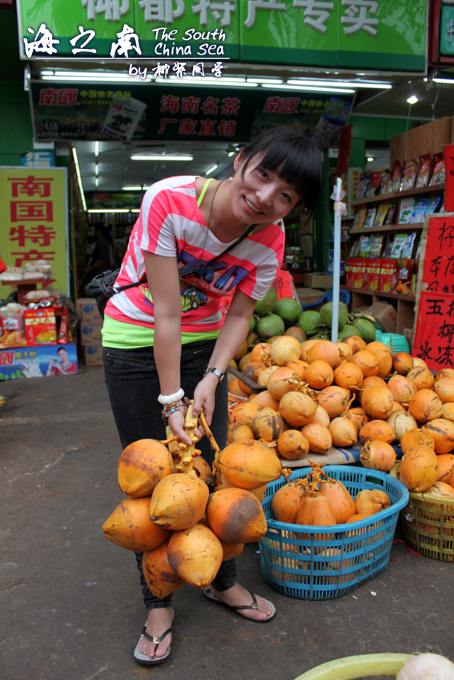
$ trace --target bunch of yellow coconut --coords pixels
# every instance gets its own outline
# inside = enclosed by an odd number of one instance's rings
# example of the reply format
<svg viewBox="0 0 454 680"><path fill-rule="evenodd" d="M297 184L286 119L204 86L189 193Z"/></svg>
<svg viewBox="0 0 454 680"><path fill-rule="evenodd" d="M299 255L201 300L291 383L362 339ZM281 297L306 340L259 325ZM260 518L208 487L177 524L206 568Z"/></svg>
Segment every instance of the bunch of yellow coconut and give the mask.
<svg viewBox="0 0 454 680"><path fill-rule="evenodd" d="M193 442L189 447L174 436L162 442L148 438L134 442L123 451L118 464L118 479L120 488L127 495L102 526L107 538L117 545L143 554L143 572L150 591L157 597L166 597L187 583L204 590L214 579L223 561L241 554L245 543L258 541L265 535L267 527L266 519L260 501L264 496L267 483L280 478L282 469L280 462L273 451L259 441L248 441L243 447L227 446L221 453L202 414L204 428L216 452L212 472L195 447L198 440L194 433L198 418L192 416L192 403L186 416L185 430ZM210 495L209 483L215 488Z"/></svg>
<svg viewBox="0 0 454 680"><path fill-rule="evenodd" d="M270 343L258 343L250 353L249 362L243 368L243 375L267 389L255 395L244 381L238 379L238 386L249 398L232 410L228 436L229 442L258 439L275 445L280 456L289 460L301 460L309 451L324 455L333 445L344 448L362 442L360 460L364 467L389 472L397 462L392 442L400 443L404 455L400 468L400 480L412 491L430 491L445 497L454 497L454 415L454 369L442 369L435 377L422 359L412 357L406 352L395 353L381 341L367 343L356 335L336 343L326 340L310 340L302 343L292 336L279 336Z"/></svg>

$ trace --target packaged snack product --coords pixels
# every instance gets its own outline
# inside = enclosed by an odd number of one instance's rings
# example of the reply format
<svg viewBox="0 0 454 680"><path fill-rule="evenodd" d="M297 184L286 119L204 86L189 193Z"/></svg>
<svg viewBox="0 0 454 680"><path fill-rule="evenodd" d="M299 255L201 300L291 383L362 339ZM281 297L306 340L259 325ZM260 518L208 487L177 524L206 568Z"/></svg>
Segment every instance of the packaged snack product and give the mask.
<svg viewBox="0 0 454 680"><path fill-rule="evenodd" d="M396 273L397 269L396 264L396 260L387 259L381 261L381 272L380 277L379 290L386 292L391 292L396 280Z"/></svg>
<svg viewBox="0 0 454 680"><path fill-rule="evenodd" d="M397 205L395 204L390 204L388 208L387 214L384 223L384 225L389 225L393 223L393 219L395 214Z"/></svg>
<svg viewBox="0 0 454 680"><path fill-rule="evenodd" d="M384 237L380 234L376 234L372 236L370 255L371 258L379 258L381 254L381 249L382 251Z"/></svg>
<svg viewBox="0 0 454 680"><path fill-rule="evenodd" d="M355 216L354 224L353 225L353 229L361 229L363 228L367 213L367 206L360 206Z"/></svg>
<svg viewBox="0 0 454 680"><path fill-rule="evenodd" d="M350 256L351 257L353 258L358 256L359 255L360 247L360 239L358 239L354 241L354 242L351 249Z"/></svg>
<svg viewBox="0 0 454 680"><path fill-rule="evenodd" d="M25 326L26 330L27 344L34 346L46 344L56 344L57 339L56 326L56 321L54 308L48 309L38 309L34 310L30 309L25 310Z"/></svg>
<svg viewBox="0 0 454 680"><path fill-rule="evenodd" d="M389 204L385 204L378 207L377 214L376 214L374 226L382 226L384 223L389 208Z"/></svg>
<svg viewBox="0 0 454 680"><path fill-rule="evenodd" d="M372 208L368 208L363 228L369 228L373 226L375 219L376 214L377 212L377 208L375 207L370 207Z"/></svg>
<svg viewBox="0 0 454 680"><path fill-rule="evenodd" d="M0 319L1 325L0 346L9 347L26 345L25 335L24 312L24 308L16 303L12 303L0 308Z"/></svg>
<svg viewBox="0 0 454 680"><path fill-rule="evenodd" d="M397 193L400 189L401 179L401 170L400 163L397 161L393 164L392 169L392 191Z"/></svg>
<svg viewBox="0 0 454 680"><path fill-rule="evenodd" d="M396 234L393 239L391 252L390 259L396 259L400 257L402 250L407 238L407 234Z"/></svg>
<svg viewBox="0 0 454 680"><path fill-rule="evenodd" d="M401 257L405 259L411 259L413 249L417 234L416 232L412 232L407 235L406 239L402 248Z"/></svg>
<svg viewBox="0 0 454 680"><path fill-rule="evenodd" d="M351 287L355 288L360 289L365 287L367 282L367 274L366 270L367 266L367 259L361 258L357 258L354 262L352 268L352 274Z"/></svg>
<svg viewBox="0 0 454 680"><path fill-rule="evenodd" d="M431 166L431 157L429 153L420 157L420 166L418 177L415 186L418 187L423 187L428 185Z"/></svg>
<svg viewBox="0 0 454 680"><path fill-rule="evenodd" d="M439 193L438 195L430 195L426 197L426 201L424 215L430 214L434 213L441 202L442 197ZM444 212L444 206L440 206L440 212Z"/></svg>
<svg viewBox="0 0 454 680"><path fill-rule="evenodd" d="M366 196L370 197L374 196L378 194L383 175L383 171L375 171L371 172L369 185L367 189Z"/></svg>
<svg viewBox="0 0 454 680"><path fill-rule="evenodd" d="M415 197L413 211L409 221L411 223L420 223L424 222L424 217L427 204L427 199L424 195L419 197Z"/></svg>
<svg viewBox="0 0 454 680"><path fill-rule="evenodd" d="M395 282L392 286L392 290L397 293L408 295L411 294L413 266L413 260L409 259L398 259L396 267L396 278Z"/></svg>
<svg viewBox="0 0 454 680"><path fill-rule="evenodd" d="M383 171L379 193L382 195L392 193L393 189L392 180L392 176L393 172L392 168L388 168L387 170Z"/></svg>
<svg viewBox="0 0 454 680"><path fill-rule="evenodd" d="M446 179L445 168L445 163L443 155L443 152L434 154L433 160L433 170L429 185L431 186L439 184L444 184Z"/></svg>
<svg viewBox="0 0 454 680"><path fill-rule="evenodd" d="M365 258L369 257L372 237L369 235L362 235L360 238L360 257L364 257Z"/></svg>
<svg viewBox="0 0 454 680"><path fill-rule="evenodd" d="M399 215L398 224L405 224L409 222L413 212L414 208L414 204L415 200L414 197L407 197L409 198L402 199L400 205L400 211Z"/></svg>
<svg viewBox="0 0 454 680"><path fill-rule="evenodd" d="M367 271L367 285L369 290L378 290L379 286L381 271L381 260L372 258L368 260Z"/></svg>
<svg viewBox="0 0 454 680"><path fill-rule="evenodd" d="M370 181L370 173L361 173L360 180L357 186L355 194L355 200L361 199L366 196Z"/></svg>
<svg viewBox="0 0 454 680"><path fill-rule="evenodd" d="M414 188L418 171L418 162L414 159L405 161L402 180L401 190L406 190Z"/></svg>

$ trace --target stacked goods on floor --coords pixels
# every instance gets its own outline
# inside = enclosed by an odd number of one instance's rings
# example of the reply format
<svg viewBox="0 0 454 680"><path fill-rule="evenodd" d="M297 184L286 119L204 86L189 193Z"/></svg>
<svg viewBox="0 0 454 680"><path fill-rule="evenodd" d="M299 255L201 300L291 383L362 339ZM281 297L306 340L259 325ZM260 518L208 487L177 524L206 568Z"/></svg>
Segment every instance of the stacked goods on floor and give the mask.
<svg viewBox="0 0 454 680"><path fill-rule="evenodd" d="M143 566L145 578L152 593L162 599L187 583L201 589L208 587L216 575L222 562L240 554L245 543L258 541L266 534L267 523L261 504L268 483L281 477L281 465L275 453L262 443L249 441L239 445L227 446L221 453L202 414L202 422L216 453L212 472L195 447L198 440L194 433L198 418L192 417L192 403L186 416L185 431L194 443L189 447L174 436L165 441L143 440L133 443L124 450L118 464L119 487L128 495L102 526L106 537L118 545L137 552L143 552ZM210 495L209 485L214 488Z"/></svg>
<svg viewBox="0 0 454 680"><path fill-rule="evenodd" d="M95 299L91 298L79 298L76 302L76 307L79 318L81 322L80 334L81 344L83 348L85 365L103 365L102 350L102 337L101 333L103 320L99 313Z"/></svg>

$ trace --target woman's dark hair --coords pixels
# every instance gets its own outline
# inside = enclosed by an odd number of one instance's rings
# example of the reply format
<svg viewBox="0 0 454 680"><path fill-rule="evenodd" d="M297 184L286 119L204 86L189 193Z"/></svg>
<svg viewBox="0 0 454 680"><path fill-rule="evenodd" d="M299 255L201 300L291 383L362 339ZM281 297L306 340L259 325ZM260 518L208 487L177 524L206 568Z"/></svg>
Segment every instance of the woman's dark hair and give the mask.
<svg viewBox="0 0 454 680"><path fill-rule="evenodd" d="M244 162L242 169L243 175L251 160L258 155L264 154L256 168L275 171L281 179L293 186L302 197L296 206L305 208L307 212L312 213L318 201L322 183L322 154L316 143L301 129L296 127L278 128L262 133L242 149L241 158Z"/></svg>
<svg viewBox="0 0 454 680"><path fill-rule="evenodd" d="M64 350L66 353L67 351L65 347L59 347L57 350L57 354L62 350Z"/></svg>

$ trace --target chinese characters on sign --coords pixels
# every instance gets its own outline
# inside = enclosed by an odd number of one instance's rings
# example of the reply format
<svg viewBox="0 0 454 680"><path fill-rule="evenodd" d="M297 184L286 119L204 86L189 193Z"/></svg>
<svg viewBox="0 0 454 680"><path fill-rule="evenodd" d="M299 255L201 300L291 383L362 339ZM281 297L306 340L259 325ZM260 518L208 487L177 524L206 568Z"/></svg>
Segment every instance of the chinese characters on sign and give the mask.
<svg viewBox="0 0 454 680"><path fill-rule="evenodd" d="M225 0L217 2L210 0L192 0L192 7L183 0L139 0L138 7L143 13L143 21L148 22L161 22L166 25L151 30L156 41L160 40L154 47L154 55L143 54L137 30L126 22L116 34L117 39L111 42L109 53L111 58L130 58L134 56L159 57L225 57L223 45L217 44L227 40L223 28L230 29L237 10L235 0ZM276 0L246 0L244 16L241 20L248 31L254 28L258 18L268 17L269 11L285 14L290 7L301 12L304 25L322 35L326 33L329 22L336 21L335 0L293 0L292 4ZM378 0L341 0L339 11L341 29L346 37L362 32L375 38L379 27L379 20L376 16L379 6ZM50 56L58 55L62 40L56 38L45 23L41 23L37 31L28 25L27 31L31 36L22 38L27 59L46 53ZM86 20L93 23L98 15L103 15L106 22L121 22L131 9L129 0L79 0L86 11ZM78 24L78 33L69 37L72 55L80 57L99 54L93 42L96 37L96 30ZM180 35L177 29L169 31L167 27L172 26L176 20L183 18L190 10L194 21L198 18L200 30L208 25L208 18L220 25L213 31L205 31L188 28ZM187 45L174 45L175 41L187 42ZM127 20L131 22L134 16L132 11ZM198 42L194 50L189 42ZM200 44L202 40L213 41ZM99 56L106 56L103 51Z"/></svg>
<svg viewBox="0 0 454 680"><path fill-rule="evenodd" d="M218 135L224 137L234 137L236 129L237 120L223 118L219 120L211 116L238 116L240 110L241 100L235 97L218 98L210 96L204 98L191 96L182 97L166 94L161 97L160 113L171 114L161 118L158 134L163 134L167 125L178 125L178 134L186 136L194 135L208 137L214 137ZM178 113L185 114L189 117L182 118L170 117ZM191 118L190 115L196 115L201 113L207 118Z"/></svg>
<svg viewBox="0 0 454 680"><path fill-rule="evenodd" d="M454 362L454 217L445 217L430 218L422 277L422 281L426 288L421 293L416 326L413 354L424 359L431 370L439 370L444 367L451 366Z"/></svg>
<svg viewBox="0 0 454 680"><path fill-rule="evenodd" d="M8 266L23 267L26 263L44 259L50 262L57 287L66 293L68 276L67 252L66 177L66 170L61 168L44 169L12 168L0 168L0 218L3 226L0 232L0 246L2 257Z"/></svg>

